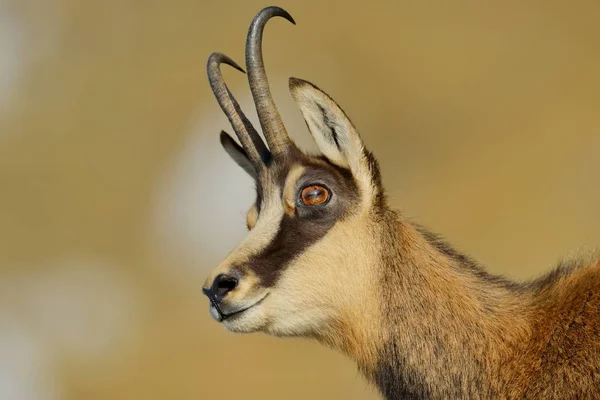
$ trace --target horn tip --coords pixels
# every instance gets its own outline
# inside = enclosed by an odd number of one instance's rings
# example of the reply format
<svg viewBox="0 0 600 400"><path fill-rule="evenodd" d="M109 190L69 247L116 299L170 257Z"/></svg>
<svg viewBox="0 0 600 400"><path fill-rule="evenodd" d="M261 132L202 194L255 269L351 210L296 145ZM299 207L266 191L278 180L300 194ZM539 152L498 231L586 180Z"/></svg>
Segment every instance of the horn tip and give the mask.
<svg viewBox="0 0 600 400"><path fill-rule="evenodd" d="M207 67L218 67L222 63L226 64L238 70L245 74L245 70L229 57L223 53L217 52L212 52L208 58Z"/></svg>
<svg viewBox="0 0 600 400"><path fill-rule="evenodd" d="M294 25L296 25L296 22L292 16L286 11L282 9L281 8L282 14L281 16L290 22Z"/></svg>
<svg viewBox="0 0 600 400"><path fill-rule="evenodd" d="M267 19L273 16L279 16L284 18L293 24L296 25L296 23L294 19L287 11L280 7L276 6L268 6L263 9L258 13L256 17L261 17L266 15Z"/></svg>
<svg viewBox="0 0 600 400"><path fill-rule="evenodd" d="M278 7L280 14L280 16L284 18L290 22L294 25L296 25L296 21L294 19L287 11L283 9Z"/></svg>
<svg viewBox="0 0 600 400"><path fill-rule="evenodd" d="M246 73L244 69L238 64L229 57L227 56L223 56L222 61L224 63L228 65L245 74Z"/></svg>
<svg viewBox="0 0 600 400"><path fill-rule="evenodd" d="M229 64L237 70L245 74L246 74L246 72L242 67L237 64L235 65L233 65Z"/></svg>

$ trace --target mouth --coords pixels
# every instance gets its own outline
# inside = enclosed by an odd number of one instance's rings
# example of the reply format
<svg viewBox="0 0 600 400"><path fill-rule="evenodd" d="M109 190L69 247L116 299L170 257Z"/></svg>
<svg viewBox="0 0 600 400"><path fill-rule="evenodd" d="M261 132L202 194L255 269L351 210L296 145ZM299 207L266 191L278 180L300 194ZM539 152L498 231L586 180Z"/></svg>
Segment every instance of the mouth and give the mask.
<svg viewBox="0 0 600 400"><path fill-rule="evenodd" d="M219 305L218 301L216 299L214 294L209 290L203 288L203 293L209 298L211 307L215 310L217 315L211 312L213 316L217 321L222 322L232 317L237 316L245 312L258 305L262 302L268 297L269 293L266 293L264 296L254 303L248 306L238 310L228 313L223 312Z"/></svg>

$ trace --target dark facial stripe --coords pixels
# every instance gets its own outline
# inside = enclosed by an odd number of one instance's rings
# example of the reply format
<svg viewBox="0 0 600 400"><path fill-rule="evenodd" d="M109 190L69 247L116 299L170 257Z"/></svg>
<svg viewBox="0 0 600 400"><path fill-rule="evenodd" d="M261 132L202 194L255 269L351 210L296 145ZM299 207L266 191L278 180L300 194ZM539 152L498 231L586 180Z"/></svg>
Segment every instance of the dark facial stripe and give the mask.
<svg viewBox="0 0 600 400"><path fill-rule="evenodd" d="M307 185L316 183L321 184L330 189L331 200L326 204L312 207L304 206L297 201L294 216L284 214L281 220L276 234L269 245L252 257L246 264L259 278L263 286L270 287L274 285L281 274L292 261L312 245L322 239L332 227L348 213L354 204L358 204L358 189L349 171L330 164L318 163L312 163L306 159L299 163L305 167L305 172L297 181L294 193ZM276 175L277 183L282 190L290 168L284 168ZM257 196L257 204L264 201L264 194L259 192Z"/></svg>
<svg viewBox="0 0 600 400"><path fill-rule="evenodd" d="M335 221L327 224L306 224L295 220L295 217L290 217L285 215L280 223L279 229L276 236L267 247L250 261L248 265L261 280L262 285L268 287L273 286L282 272L290 262L311 245L323 237L332 226Z"/></svg>

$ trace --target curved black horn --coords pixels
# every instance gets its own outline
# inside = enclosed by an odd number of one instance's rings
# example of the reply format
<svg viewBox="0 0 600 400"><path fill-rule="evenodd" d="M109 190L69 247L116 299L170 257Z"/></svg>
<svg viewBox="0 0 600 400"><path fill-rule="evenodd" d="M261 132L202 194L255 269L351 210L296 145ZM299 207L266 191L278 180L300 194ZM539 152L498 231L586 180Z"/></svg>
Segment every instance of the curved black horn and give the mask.
<svg viewBox="0 0 600 400"><path fill-rule="evenodd" d="M268 163L271 154L255 129L242 111L239 105L227 87L220 70L220 64L223 63L229 65L242 72L245 72L238 64L222 53L212 53L209 57L207 64L207 72L210 85L219 104L229 120L246 153L253 164Z"/></svg>
<svg viewBox="0 0 600 400"><path fill-rule="evenodd" d="M268 20L275 16L283 17L295 25L295 22L288 12L279 7L271 6L260 11L253 20L249 29L246 44L246 64L248 71L248 78L250 86L263 132L271 151L274 155L281 154L293 145L288 135L280 115L276 107L270 92L263 61L262 50L262 39L264 27Z"/></svg>

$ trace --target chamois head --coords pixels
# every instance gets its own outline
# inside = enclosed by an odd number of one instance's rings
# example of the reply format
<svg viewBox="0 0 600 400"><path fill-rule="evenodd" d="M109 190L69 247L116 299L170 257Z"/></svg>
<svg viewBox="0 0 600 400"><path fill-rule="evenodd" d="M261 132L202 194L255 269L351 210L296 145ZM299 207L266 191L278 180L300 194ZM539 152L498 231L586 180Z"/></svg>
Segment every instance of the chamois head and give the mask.
<svg viewBox="0 0 600 400"><path fill-rule="evenodd" d="M377 213L385 206L377 162L365 148L356 129L344 112L327 94L309 82L294 78L289 79L290 90L322 155L314 156L303 153L290 139L272 98L267 81L262 56L261 43L264 26L270 18L278 16L295 23L287 12L277 7L269 7L262 10L251 23L246 44L246 61L249 83L267 145L261 139L224 83L219 67L223 63L244 71L228 57L219 53L210 54L207 66L209 81L219 103L232 125L241 145L237 144L227 133L221 131L221 143L233 160L256 180L257 197L247 215L248 236L207 278L203 290L210 300L210 314L228 329L237 332L261 331L281 336L295 335L314 336L328 335L329 328L346 324L358 312L363 316L374 311L372 296L366 294L369 283L376 284L375 270L377 249L382 244L377 238Z"/></svg>

